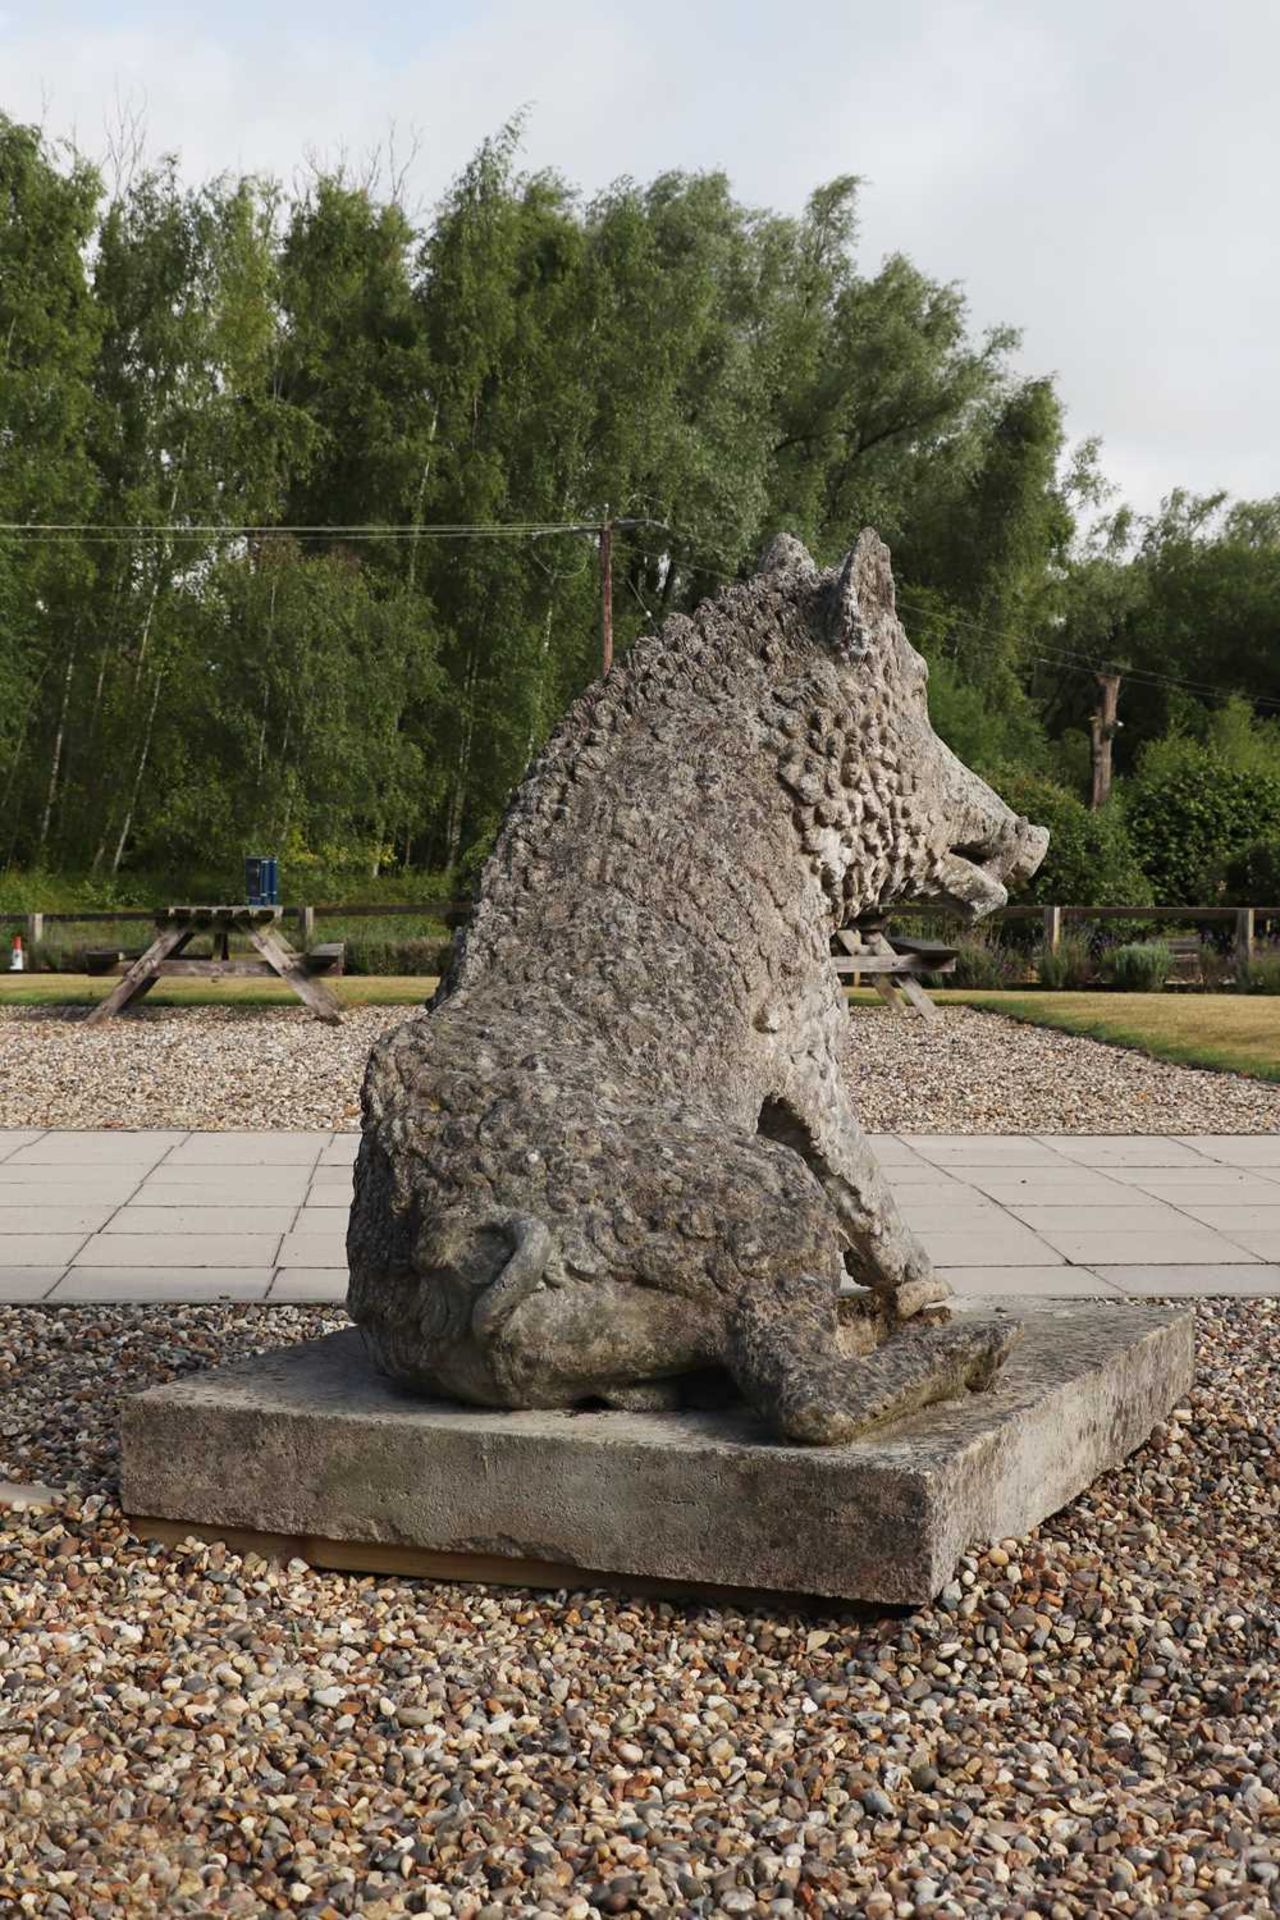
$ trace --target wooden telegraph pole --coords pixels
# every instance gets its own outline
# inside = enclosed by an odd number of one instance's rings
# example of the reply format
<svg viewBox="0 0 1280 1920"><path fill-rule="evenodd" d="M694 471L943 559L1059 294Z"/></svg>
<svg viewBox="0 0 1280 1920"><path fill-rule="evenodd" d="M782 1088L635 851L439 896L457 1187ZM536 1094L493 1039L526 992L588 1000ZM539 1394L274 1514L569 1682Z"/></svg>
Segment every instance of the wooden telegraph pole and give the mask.
<svg viewBox="0 0 1280 1920"><path fill-rule="evenodd" d="M1102 693L1101 706L1091 716L1092 771L1091 810L1098 811L1109 797L1112 779L1112 743L1118 727L1117 710L1121 676L1115 673L1099 673L1096 677Z"/></svg>
<svg viewBox="0 0 1280 1920"><path fill-rule="evenodd" d="M613 523L607 505L599 536L599 552L601 603L601 639L602 675L608 675L613 663L613 625L611 556Z"/></svg>

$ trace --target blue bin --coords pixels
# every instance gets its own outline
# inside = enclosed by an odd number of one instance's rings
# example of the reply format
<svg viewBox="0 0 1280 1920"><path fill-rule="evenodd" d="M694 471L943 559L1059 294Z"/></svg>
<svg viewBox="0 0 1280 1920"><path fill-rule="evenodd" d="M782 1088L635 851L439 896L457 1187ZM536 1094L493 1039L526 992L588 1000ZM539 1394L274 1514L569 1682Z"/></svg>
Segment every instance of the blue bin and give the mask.
<svg viewBox="0 0 1280 1920"><path fill-rule="evenodd" d="M279 906L278 858L274 856L246 856L244 864L246 902L251 906Z"/></svg>

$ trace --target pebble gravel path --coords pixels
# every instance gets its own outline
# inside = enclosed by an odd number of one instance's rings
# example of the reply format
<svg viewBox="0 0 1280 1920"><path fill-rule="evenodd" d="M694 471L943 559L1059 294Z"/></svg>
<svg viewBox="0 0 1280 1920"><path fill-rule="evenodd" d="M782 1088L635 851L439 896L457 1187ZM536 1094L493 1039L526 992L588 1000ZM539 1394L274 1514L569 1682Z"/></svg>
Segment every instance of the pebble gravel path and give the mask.
<svg viewBox="0 0 1280 1920"><path fill-rule="evenodd" d="M337 1029L321 1026L302 1010L149 1009L86 1032L81 1013L47 1009L0 1009L0 1127L357 1128L359 1084L372 1040L408 1017L403 1007L350 1009ZM863 1124L870 1132L1259 1133L1280 1129L1280 1086L1153 1061L1127 1050L961 1008L946 1009L937 1027L857 1007L849 1025L849 1070Z"/></svg>
<svg viewBox="0 0 1280 1920"><path fill-rule="evenodd" d="M0 1518L0 1912L99 1920L138 1915L469 1916L714 1915L982 1916L1273 1915L1280 1902L1280 1702L1274 1665L1280 1624L1280 1306L1264 1302L1201 1303L1199 1384L1141 1452L1029 1538L970 1555L937 1604L908 1613L760 1612L574 1592L542 1595L323 1573L205 1547L159 1548L134 1539L113 1500L117 1395L336 1324L320 1309L0 1309L0 1475L61 1490Z"/></svg>

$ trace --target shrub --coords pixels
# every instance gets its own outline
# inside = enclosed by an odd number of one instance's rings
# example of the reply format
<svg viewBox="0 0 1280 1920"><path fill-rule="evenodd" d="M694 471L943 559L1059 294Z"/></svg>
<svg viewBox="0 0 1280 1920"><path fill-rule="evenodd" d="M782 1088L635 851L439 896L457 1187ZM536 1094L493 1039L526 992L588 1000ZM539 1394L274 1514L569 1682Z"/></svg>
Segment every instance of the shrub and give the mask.
<svg viewBox="0 0 1280 1920"><path fill-rule="evenodd" d="M1173 965L1173 954L1164 942L1135 942L1116 947L1109 956L1108 971L1115 985L1124 991L1139 992L1157 992L1162 990Z"/></svg>
<svg viewBox="0 0 1280 1920"><path fill-rule="evenodd" d="M1056 951L1042 946L1036 950L1033 959L1040 985L1045 988L1057 991L1075 989L1085 986L1093 971L1092 957L1088 939L1079 934L1068 934L1061 938Z"/></svg>
<svg viewBox="0 0 1280 1920"><path fill-rule="evenodd" d="M1274 994L1280 993L1280 948L1256 952L1253 958L1237 975L1237 989L1249 993Z"/></svg>
<svg viewBox="0 0 1280 1920"><path fill-rule="evenodd" d="M1162 904L1211 904L1221 895L1225 870L1255 842L1280 835L1280 778L1264 772L1235 769L1192 741L1162 741L1144 755L1138 774L1128 785L1125 809L1131 843Z"/></svg>
<svg viewBox="0 0 1280 1920"><path fill-rule="evenodd" d="M345 944L345 971L357 975L437 975L445 969L451 950L451 943L432 938L407 936L397 939L364 937L347 940Z"/></svg>
<svg viewBox="0 0 1280 1920"><path fill-rule="evenodd" d="M1024 963L1021 957L1005 949L993 940L971 935L957 940L957 958L954 972L948 976L938 976L939 984L980 989L999 988L1017 984L1023 976Z"/></svg>
<svg viewBox="0 0 1280 1920"><path fill-rule="evenodd" d="M1146 905L1152 901L1151 887L1130 843L1124 818L1113 803L1095 814L1078 798L1052 780L1014 769L996 775L995 786L1009 806L1050 831L1050 844L1044 862L1019 900L1064 905Z"/></svg>

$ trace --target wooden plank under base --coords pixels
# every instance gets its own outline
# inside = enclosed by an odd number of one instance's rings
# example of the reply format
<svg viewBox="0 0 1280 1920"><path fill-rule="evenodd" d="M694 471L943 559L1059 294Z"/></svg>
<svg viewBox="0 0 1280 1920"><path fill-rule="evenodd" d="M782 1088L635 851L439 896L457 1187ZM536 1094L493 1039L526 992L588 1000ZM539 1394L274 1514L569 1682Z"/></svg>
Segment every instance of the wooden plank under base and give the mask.
<svg viewBox="0 0 1280 1920"><path fill-rule="evenodd" d="M296 1558L317 1569L543 1591L598 1589L651 1598L704 1599L722 1604L795 1610L809 1607L860 1614L885 1611L863 1602L808 1597L772 1590L621 1574L550 1561L494 1555L439 1552L415 1547L359 1541L342 1541L128 1515L128 1524L138 1539L175 1547L191 1539L224 1546L232 1552L282 1564Z"/></svg>

